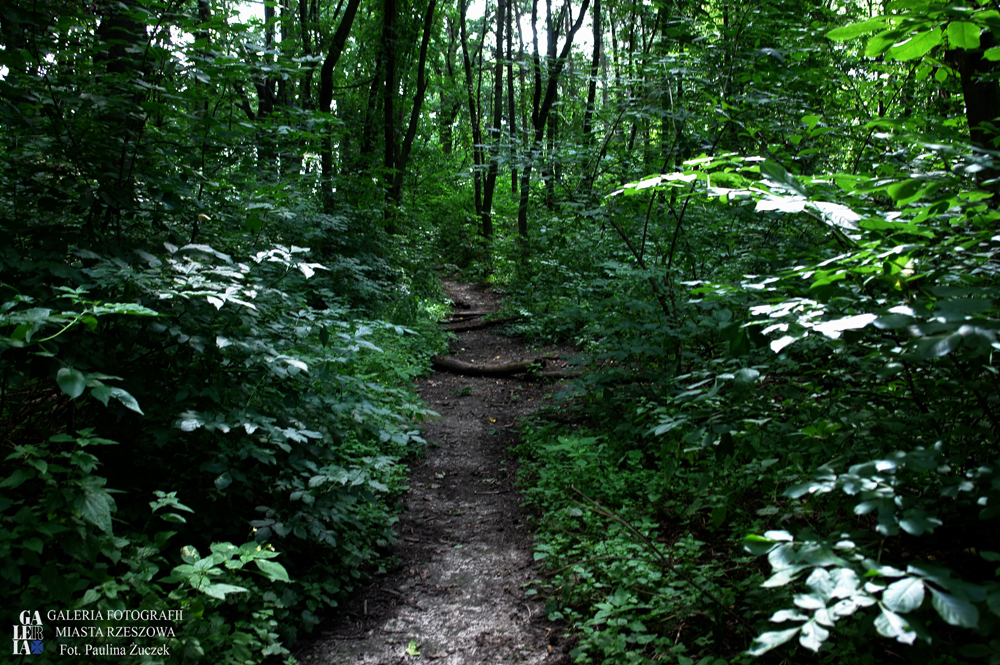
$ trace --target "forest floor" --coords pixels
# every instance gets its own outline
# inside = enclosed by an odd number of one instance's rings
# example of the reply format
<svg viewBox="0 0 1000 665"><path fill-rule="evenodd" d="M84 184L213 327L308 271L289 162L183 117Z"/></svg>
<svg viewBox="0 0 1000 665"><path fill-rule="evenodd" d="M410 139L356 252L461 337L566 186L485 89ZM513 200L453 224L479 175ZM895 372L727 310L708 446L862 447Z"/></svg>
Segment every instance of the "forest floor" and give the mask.
<svg viewBox="0 0 1000 665"><path fill-rule="evenodd" d="M556 390L553 384L528 379L523 375L507 378L482 378L435 372L418 382L418 391L429 408L441 415L424 425L424 437L429 443L425 457L412 465L409 486L397 529L396 566L391 572L375 577L343 606L340 619L295 656L305 665L391 665L429 660L444 665L517 663L550 665L569 662L569 646L556 624L547 621L542 601L524 593L539 572L532 555L532 534L515 485L517 464L511 449L519 442L519 424L545 403ZM489 328L460 333L451 343L450 356L469 363L499 364L539 355L569 356L573 350L549 346L528 350L521 341L501 336ZM485 287L447 281L443 283L455 310L499 310L499 298Z"/></svg>

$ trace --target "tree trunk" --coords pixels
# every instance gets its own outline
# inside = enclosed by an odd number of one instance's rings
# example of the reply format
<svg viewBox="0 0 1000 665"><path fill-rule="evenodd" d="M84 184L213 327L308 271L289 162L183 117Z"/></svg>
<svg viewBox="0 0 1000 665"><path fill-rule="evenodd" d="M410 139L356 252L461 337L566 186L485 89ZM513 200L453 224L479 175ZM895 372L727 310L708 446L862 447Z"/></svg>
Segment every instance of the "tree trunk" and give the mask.
<svg viewBox="0 0 1000 665"><path fill-rule="evenodd" d="M397 91L396 74L396 48L397 44L396 9L396 0L383 0L383 11L382 49L385 63L383 105L383 130L384 146L383 161L384 179L387 189L391 190L397 158L397 150L395 130L394 99ZM393 212L388 205L385 212L387 225L385 230L391 234L395 233L395 224L392 216Z"/></svg>
<svg viewBox="0 0 1000 665"><path fill-rule="evenodd" d="M512 24L518 2L511 1L508 6L507 17L507 97L510 149L513 156L517 140L517 131L513 68L513 34ZM511 192L516 198L518 181L516 164L515 160L511 158ZM520 31L519 19L518 17L518 28Z"/></svg>
<svg viewBox="0 0 1000 665"><path fill-rule="evenodd" d="M542 147L547 117L555 100L559 77L572 47L573 40L582 23L591 0L583 0L579 15L569 31L561 53L554 63L551 63L545 94L538 106L538 101L541 96L541 78L540 67L538 63L537 37L535 41L536 77L535 97L537 112L533 109L533 126L534 134L532 148L528 155L521 178L521 188L518 212L518 232L525 240L528 236L527 214L528 210L530 177L534 159ZM533 4L533 25L537 13L535 4Z"/></svg>
<svg viewBox="0 0 1000 665"><path fill-rule="evenodd" d="M971 142L979 149L990 151L996 150L998 137L997 124L1000 120L1000 88L995 75L996 63L983 58L983 51L994 46L994 40L991 33L983 31L980 49L975 51L957 51L953 57L958 66ZM982 170L976 177L981 181L991 180L1000 176L1000 170L990 167ZM990 186L993 192L998 192L997 183Z"/></svg>
<svg viewBox="0 0 1000 665"><path fill-rule="evenodd" d="M595 135L593 118L596 104L597 81L600 71L602 48L601 0L594 0L593 17L593 52L592 56L586 106L583 119L583 139L586 155L593 148ZM585 197L589 198L593 187L594 178L588 164L584 176L583 191Z"/></svg>
<svg viewBox="0 0 1000 665"><path fill-rule="evenodd" d="M460 16L460 34L469 110L473 139L473 172L475 207L477 217L481 218L483 209L482 198L482 178L481 167L483 162L481 149L482 139L477 105L475 100L471 61L468 49L468 38L466 26L467 5L465 0L459 0ZM486 229L482 229L481 233L486 236Z"/></svg>
<svg viewBox="0 0 1000 665"><path fill-rule="evenodd" d="M505 0L498 0L496 24L496 39L493 108L493 123L491 129L490 162L484 185L484 191L482 217L482 227L484 237L491 238L493 233L492 216L492 202L499 168L498 157L502 121L503 99L503 63L504 27L506 7Z"/></svg>
<svg viewBox="0 0 1000 665"><path fill-rule="evenodd" d="M423 30L419 54L417 81L417 88L414 98L409 125L398 155L397 161L394 165L394 175L392 187L389 193L389 203L397 207L401 200L402 187L409 155L417 132L422 104L425 96L427 85L426 66L428 46L433 25L433 19L437 0L430 0L424 19Z"/></svg>
<svg viewBox="0 0 1000 665"><path fill-rule="evenodd" d="M322 66L320 78L319 109L324 114L330 114L332 103L333 81L333 71L342 53L354 21L360 0L349 0ZM322 180L322 192L325 208L329 211L332 205L332 185L333 177L332 138L328 129L323 137L321 150Z"/></svg>

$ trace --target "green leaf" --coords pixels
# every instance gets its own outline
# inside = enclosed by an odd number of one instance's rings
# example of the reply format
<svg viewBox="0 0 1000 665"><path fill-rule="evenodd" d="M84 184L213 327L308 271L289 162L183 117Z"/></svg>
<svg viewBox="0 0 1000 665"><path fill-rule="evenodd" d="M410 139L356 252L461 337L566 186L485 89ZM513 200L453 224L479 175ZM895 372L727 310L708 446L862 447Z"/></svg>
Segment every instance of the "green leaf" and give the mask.
<svg viewBox="0 0 1000 665"><path fill-rule="evenodd" d="M111 387L99 382L91 388L91 395L105 406L107 406L109 400L112 395L112 391Z"/></svg>
<svg viewBox="0 0 1000 665"><path fill-rule="evenodd" d="M129 393L123 389L115 387L116 388L111 388L111 395L120 401L127 408L142 415L144 415L136 399Z"/></svg>
<svg viewBox="0 0 1000 665"><path fill-rule="evenodd" d="M923 581L917 578L906 578L895 582L888 587L883 594L882 601L890 610L896 613L908 613L917 609L923 601L925 594L925 587Z"/></svg>
<svg viewBox="0 0 1000 665"><path fill-rule="evenodd" d="M889 55L897 60L903 61L915 59L922 57L933 48L940 44L943 37L940 28L933 28L933 29L913 35L908 39L893 46L889 50Z"/></svg>
<svg viewBox="0 0 1000 665"><path fill-rule="evenodd" d="M952 48L959 48L967 50L977 50L980 46L980 28L974 23L962 21L953 21L947 25L948 42Z"/></svg>
<svg viewBox="0 0 1000 665"><path fill-rule="evenodd" d="M750 534L744 538L744 549L754 555L762 555L768 553L777 545L776 541L754 534ZM536 560L539 558L536 551Z"/></svg>
<svg viewBox="0 0 1000 665"><path fill-rule="evenodd" d="M994 47L984 51L983 56L986 60L991 61L996 61L1000 60L1000 47Z"/></svg>
<svg viewBox="0 0 1000 665"><path fill-rule="evenodd" d="M959 346L962 341L963 335L957 332L940 336L929 337L918 341L917 346L920 356L925 359L930 359L943 357L949 354Z"/></svg>
<svg viewBox="0 0 1000 665"><path fill-rule="evenodd" d="M807 195L806 189L801 184L801 183L778 163L772 160L765 160L759 167L762 175L774 183L779 185L783 185L785 189L789 189L803 196Z"/></svg>
<svg viewBox="0 0 1000 665"><path fill-rule="evenodd" d="M221 600L224 600L226 595L232 593L249 593L246 588L228 584L218 583L216 584L209 584L198 588L208 595Z"/></svg>
<svg viewBox="0 0 1000 665"><path fill-rule="evenodd" d="M887 24L885 18L875 18L839 28L829 31L826 35L828 39L839 41L845 41L885 28Z"/></svg>
<svg viewBox="0 0 1000 665"><path fill-rule="evenodd" d="M920 199L924 182L914 179L909 179L904 181L890 185L887 189L888 193L897 204L902 205L908 204Z"/></svg>
<svg viewBox="0 0 1000 665"><path fill-rule="evenodd" d="M823 643L829 636L829 631L822 627L815 621L812 620L802 625L799 640L801 645L815 652L819 650Z"/></svg>
<svg viewBox="0 0 1000 665"><path fill-rule="evenodd" d="M232 484L233 480L232 474L228 471L224 472L226 473L221 474L215 479L214 484L217 490L221 492L225 490L228 486Z"/></svg>
<svg viewBox="0 0 1000 665"><path fill-rule="evenodd" d="M290 582L288 574L285 568L280 564L273 561L262 559L255 559L254 562L257 566L267 577L273 581L279 581Z"/></svg>
<svg viewBox="0 0 1000 665"><path fill-rule="evenodd" d="M83 393L86 387L86 380L83 374L78 370L71 368L64 367L59 369L56 379L61 390L72 399L75 399Z"/></svg>
<svg viewBox="0 0 1000 665"><path fill-rule="evenodd" d="M978 610L973 604L965 600L930 587L932 594L932 604L942 618L951 625L969 628L978 628Z"/></svg>
<svg viewBox="0 0 1000 665"><path fill-rule="evenodd" d="M111 506L113 505L111 497L105 492L101 491L95 492L87 492L81 501L77 504L82 517L87 521L97 526L103 531L108 534L112 533Z"/></svg>
<svg viewBox="0 0 1000 665"><path fill-rule="evenodd" d="M865 54L869 57L876 57L882 54L894 44L898 40L905 35L905 31L898 29L891 29L874 36L870 39L866 47Z"/></svg>
<svg viewBox="0 0 1000 665"><path fill-rule="evenodd" d="M800 631L800 627L796 627L791 629L764 633L754 639L747 653L753 656L759 656L789 641Z"/></svg>
<svg viewBox="0 0 1000 665"><path fill-rule="evenodd" d="M893 638L902 643L911 644L916 640L916 632L909 630L909 625L903 618L883 607L880 615L874 620L874 624L878 633L885 637Z"/></svg>

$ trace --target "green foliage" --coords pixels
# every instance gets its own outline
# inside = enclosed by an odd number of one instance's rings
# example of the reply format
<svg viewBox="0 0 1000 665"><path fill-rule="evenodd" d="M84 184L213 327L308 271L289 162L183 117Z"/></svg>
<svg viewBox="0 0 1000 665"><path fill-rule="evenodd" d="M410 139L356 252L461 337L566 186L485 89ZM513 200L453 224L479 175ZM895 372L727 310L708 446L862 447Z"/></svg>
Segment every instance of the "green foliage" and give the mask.
<svg viewBox="0 0 1000 665"><path fill-rule="evenodd" d="M333 118L294 107L283 85L317 63L295 60L288 41L278 54L259 51L267 32L237 23L215 2L172 6L143 2L129 5L61 6L44 15L19 2L2 10L0 220L5 242L0 254L0 503L3 605L26 610L52 608L184 610L167 656L150 656L150 662L253 662L290 656L289 646L321 620L358 581L385 566L406 460L424 446L415 424L427 413L409 386L443 342L427 311L440 294L423 252L385 235L382 208L374 202L318 196L326 188L348 190L348 180L323 183L313 150L339 131ZM266 97L281 78L280 102Z"/></svg>

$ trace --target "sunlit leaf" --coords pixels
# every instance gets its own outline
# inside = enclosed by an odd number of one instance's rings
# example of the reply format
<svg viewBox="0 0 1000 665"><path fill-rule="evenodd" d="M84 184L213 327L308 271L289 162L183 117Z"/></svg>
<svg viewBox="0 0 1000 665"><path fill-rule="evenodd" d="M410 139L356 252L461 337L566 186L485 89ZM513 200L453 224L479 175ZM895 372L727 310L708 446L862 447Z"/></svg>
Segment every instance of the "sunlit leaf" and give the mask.
<svg viewBox="0 0 1000 665"><path fill-rule="evenodd" d="M757 656L761 655L787 642L796 636L799 632L801 628L797 627L788 630L769 632L764 633L754 639L748 651L750 655Z"/></svg>
<svg viewBox="0 0 1000 665"><path fill-rule="evenodd" d="M977 628L979 620L978 609L970 602L953 595L942 592L930 586L932 594L932 605L941 617L951 625L969 628Z"/></svg>
<svg viewBox="0 0 1000 665"><path fill-rule="evenodd" d="M886 27L886 19L882 18L875 18L864 21L832 30L826 34L827 38L837 41L844 41L853 39L859 36L880 30Z"/></svg>
<svg viewBox="0 0 1000 665"><path fill-rule="evenodd" d="M910 60L922 57L929 51L941 43L942 39L942 31L938 28L932 28L932 29L916 34L893 46L889 50L889 55L895 59L903 61Z"/></svg>
<svg viewBox="0 0 1000 665"><path fill-rule="evenodd" d="M947 25L948 40L951 47L969 50L977 50L980 46L980 28L974 23L962 21L953 21Z"/></svg>
<svg viewBox="0 0 1000 665"><path fill-rule="evenodd" d="M917 578L906 578L895 582L888 587L883 594L882 601L890 611L898 613L907 613L916 610L924 600L925 590L923 581Z"/></svg>

